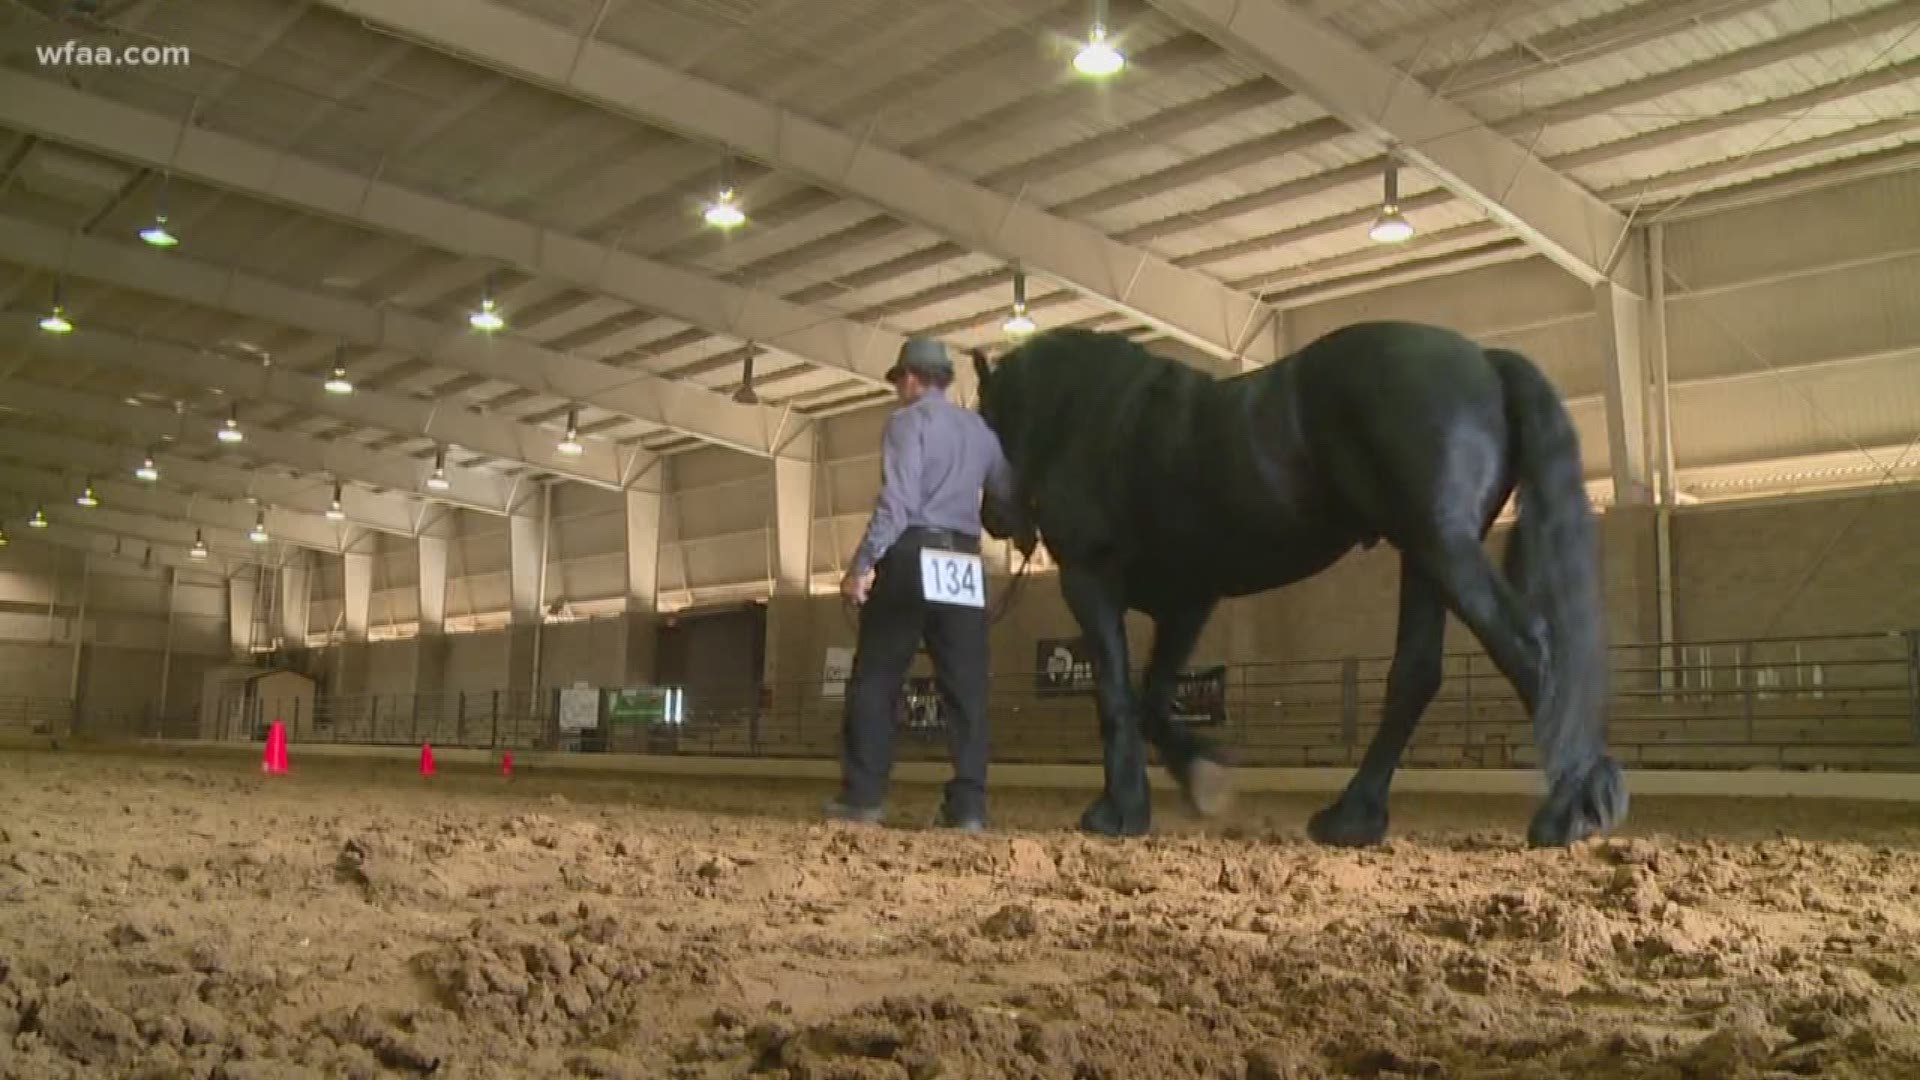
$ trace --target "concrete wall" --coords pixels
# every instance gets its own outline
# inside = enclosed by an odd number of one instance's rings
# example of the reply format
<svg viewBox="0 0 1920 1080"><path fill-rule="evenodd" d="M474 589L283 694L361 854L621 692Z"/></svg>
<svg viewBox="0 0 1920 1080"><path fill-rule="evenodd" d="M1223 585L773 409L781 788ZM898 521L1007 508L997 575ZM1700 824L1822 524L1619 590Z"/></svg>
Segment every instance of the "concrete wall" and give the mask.
<svg viewBox="0 0 1920 1080"><path fill-rule="evenodd" d="M227 652L225 583L215 576L143 568L138 558L93 554L42 544L25 535L0 551L0 727L6 726L7 699L78 699L81 718L98 730L129 730L156 725L163 717L189 718L196 712L202 671L223 661Z"/></svg>

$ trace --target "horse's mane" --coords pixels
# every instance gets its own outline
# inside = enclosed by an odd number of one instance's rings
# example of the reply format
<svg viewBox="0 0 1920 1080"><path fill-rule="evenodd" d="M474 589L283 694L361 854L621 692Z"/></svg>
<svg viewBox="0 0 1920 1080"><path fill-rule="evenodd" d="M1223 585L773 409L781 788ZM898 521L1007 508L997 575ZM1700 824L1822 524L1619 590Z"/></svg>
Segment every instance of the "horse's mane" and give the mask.
<svg viewBox="0 0 1920 1080"><path fill-rule="evenodd" d="M1190 442L1198 406L1215 384L1205 373L1155 354L1121 334L1063 327L1038 334L1005 356L993 370L988 393L995 421L1024 487L1046 505L1052 530L1095 535L1122 527L1130 500L1129 485L1161 472ZM1050 547L1069 539L1049 535Z"/></svg>
<svg viewBox="0 0 1920 1080"><path fill-rule="evenodd" d="M1153 398L1164 404L1201 393L1212 381L1198 370L1156 355L1122 334L1064 327L1039 334L1009 353L994 370L993 379L1001 395L1019 411L1017 423L1026 439L1049 435L1080 440L1108 436L1126 436L1141 419L1139 409ZM1030 456L1048 457L1033 444Z"/></svg>

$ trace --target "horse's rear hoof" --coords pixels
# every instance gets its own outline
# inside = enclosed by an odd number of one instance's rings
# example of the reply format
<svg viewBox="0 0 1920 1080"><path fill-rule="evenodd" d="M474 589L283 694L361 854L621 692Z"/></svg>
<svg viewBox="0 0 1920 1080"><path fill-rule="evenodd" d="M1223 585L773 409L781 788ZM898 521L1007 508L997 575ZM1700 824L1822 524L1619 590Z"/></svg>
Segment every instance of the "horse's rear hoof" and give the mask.
<svg viewBox="0 0 1920 1080"><path fill-rule="evenodd" d="M1527 842L1533 847L1556 847L1567 846L1617 827L1628 816L1629 800L1621 768L1613 758L1603 756L1585 771L1556 785L1530 823Z"/></svg>
<svg viewBox="0 0 1920 1080"><path fill-rule="evenodd" d="M1143 799L1139 808L1131 813L1122 811L1104 794L1084 812L1080 820L1080 827L1083 831L1097 835L1115 837L1144 835L1150 831L1150 806Z"/></svg>
<svg viewBox="0 0 1920 1080"><path fill-rule="evenodd" d="M1218 816L1229 808L1233 799L1232 772L1228 766L1211 758L1197 757L1188 765L1183 783L1184 792L1189 806L1198 814L1208 817Z"/></svg>
<svg viewBox="0 0 1920 1080"><path fill-rule="evenodd" d="M1315 813L1310 819L1307 830L1310 838L1319 844L1340 847L1369 847L1383 842L1388 829L1388 816L1384 808L1368 806L1345 797Z"/></svg>

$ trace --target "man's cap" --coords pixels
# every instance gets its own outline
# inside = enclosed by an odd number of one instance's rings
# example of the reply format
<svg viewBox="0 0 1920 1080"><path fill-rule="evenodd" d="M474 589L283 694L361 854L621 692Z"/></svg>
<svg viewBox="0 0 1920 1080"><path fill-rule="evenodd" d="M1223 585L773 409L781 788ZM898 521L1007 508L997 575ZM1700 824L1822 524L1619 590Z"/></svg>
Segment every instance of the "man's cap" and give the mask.
<svg viewBox="0 0 1920 1080"><path fill-rule="evenodd" d="M895 363L887 372L885 378L890 383L898 382L904 373L910 370L917 375L928 376L950 375L954 373L954 366L945 343L933 338L916 336L907 339L902 345Z"/></svg>

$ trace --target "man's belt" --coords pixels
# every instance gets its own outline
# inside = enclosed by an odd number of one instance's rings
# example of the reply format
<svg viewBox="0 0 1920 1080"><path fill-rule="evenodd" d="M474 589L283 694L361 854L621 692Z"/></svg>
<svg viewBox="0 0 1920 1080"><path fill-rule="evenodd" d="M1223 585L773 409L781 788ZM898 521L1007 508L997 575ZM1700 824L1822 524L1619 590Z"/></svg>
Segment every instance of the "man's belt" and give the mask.
<svg viewBox="0 0 1920 1080"><path fill-rule="evenodd" d="M980 541L977 535L965 534L951 530L922 527L911 527L906 533L923 547L977 554L980 550Z"/></svg>

